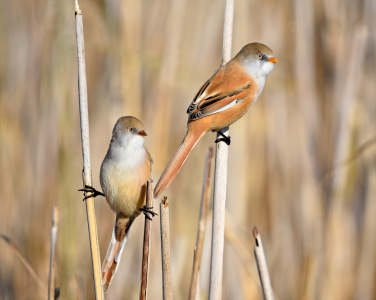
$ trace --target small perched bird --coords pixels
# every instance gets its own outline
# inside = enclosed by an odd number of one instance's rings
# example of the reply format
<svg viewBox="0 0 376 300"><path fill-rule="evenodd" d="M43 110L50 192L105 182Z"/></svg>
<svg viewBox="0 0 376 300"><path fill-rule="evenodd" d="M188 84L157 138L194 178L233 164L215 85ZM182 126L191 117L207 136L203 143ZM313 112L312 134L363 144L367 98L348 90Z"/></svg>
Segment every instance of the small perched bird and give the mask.
<svg viewBox="0 0 376 300"><path fill-rule="evenodd" d="M266 78L278 61L274 57L270 48L263 44L259 43L250 43L243 47L237 55L225 65L219 68L211 78L205 82L196 95L187 110L188 116L187 132L181 144L160 178L154 190L154 197L156 197L168 187L175 177L189 154L200 138L208 131L216 131L225 138L217 139L216 142L223 140L229 145L229 137L224 136L219 130L233 123L245 114L251 105L256 102L263 90Z"/></svg>
<svg viewBox="0 0 376 300"><path fill-rule="evenodd" d="M82 190L86 192L91 192L93 193L85 198L103 195L111 208L116 214L116 219L111 241L102 267L102 281L105 290L107 290L118 267L122 252L124 248L131 225L140 212L149 213L154 216L155 213L145 206L146 186L147 182L150 178L152 159L148 151L144 145L144 140L147 135L140 120L131 116L120 117L116 123L113 130L112 137L107 153L102 163L100 173L100 182L103 193L96 191L93 187L87 186Z"/></svg>

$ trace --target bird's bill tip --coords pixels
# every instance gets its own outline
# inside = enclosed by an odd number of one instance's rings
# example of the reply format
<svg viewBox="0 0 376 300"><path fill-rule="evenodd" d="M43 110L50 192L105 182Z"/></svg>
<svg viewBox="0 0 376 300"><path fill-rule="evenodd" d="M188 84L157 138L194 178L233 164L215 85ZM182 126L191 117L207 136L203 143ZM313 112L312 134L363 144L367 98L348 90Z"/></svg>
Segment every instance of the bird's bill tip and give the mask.
<svg viewBox="0 0 376 300"><path fill-rule="evenodd" d="M269 62L274 63L278 63L278 60L274 57L270 57L268 60Z"/></svg>
<svg viewBox="0 0 376 300"><path fill-rule="evenodd" d="M137 134L141 136L147 136L147 134L144 130L140 130Z"/></svg>

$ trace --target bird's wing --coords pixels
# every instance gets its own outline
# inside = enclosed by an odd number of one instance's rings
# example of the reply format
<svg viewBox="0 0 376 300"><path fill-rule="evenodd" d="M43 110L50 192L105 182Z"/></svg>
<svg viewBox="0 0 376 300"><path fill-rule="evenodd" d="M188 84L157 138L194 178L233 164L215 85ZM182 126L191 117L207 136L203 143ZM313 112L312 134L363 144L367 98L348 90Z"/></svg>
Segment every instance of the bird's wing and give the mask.
<svg viewBox="0 0 376 300"><path fill-rule="evenodd" d="M202 86L191 103L187 111L189 115L189 121L196 120L212 114L220 112L233 106L238 103L249 95L252 79L246 72L241 71L238 66L234 64L229 64L226 68L222 67Z"/></svg>

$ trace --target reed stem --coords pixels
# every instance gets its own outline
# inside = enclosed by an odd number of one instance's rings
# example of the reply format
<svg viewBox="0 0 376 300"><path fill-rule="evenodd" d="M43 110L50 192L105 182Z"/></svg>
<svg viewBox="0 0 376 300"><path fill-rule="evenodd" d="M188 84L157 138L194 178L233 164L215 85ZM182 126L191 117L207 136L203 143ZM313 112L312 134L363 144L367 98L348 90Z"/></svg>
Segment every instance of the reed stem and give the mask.
<svg viewBox="0 0 376 300"><path fill-rule="evenodd" d="M91 186L92 184L90 160L90 149L89 130L88 107L87 88L84 39L82 13L78 4L78 0L75 1L76 28L77 47L78 67L79 104L81 131L82 150L83 160L83 186L87 185ZM100 251L99 250L97 229L94 202L94 198L89 198L85 201L86 207L91 254L92 261L94 282L95 294L96 299L103 299L103 290L101 276Z"/></svg>

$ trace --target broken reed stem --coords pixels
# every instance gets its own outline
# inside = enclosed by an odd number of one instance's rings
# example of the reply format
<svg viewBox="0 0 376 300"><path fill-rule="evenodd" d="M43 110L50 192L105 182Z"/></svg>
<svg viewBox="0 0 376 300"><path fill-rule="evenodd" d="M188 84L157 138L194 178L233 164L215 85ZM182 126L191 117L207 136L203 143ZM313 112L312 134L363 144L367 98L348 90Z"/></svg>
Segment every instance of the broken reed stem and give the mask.
<svg viewBox="0 0 376 300"><path fill-rule="evenodd" d="M224 242L225 207L226 200L227 178L228 145L222 141L217 143L216 150L214 185L213 213L212 230L212 236L211 255L209 297L210 300L214 300L221 299L222 291L223 256ZM225 16L224 21L223 44L222 61L222 65L228 62L231 58L232 31L233 25L234 0L226 0ZM228 136L228 127L221 129L222 133ZM219 138L218 133L216 138Z"/></svg>
<svg viewBox="0 0 376 300"><path fill-rule="evenodd" d="M147 290L148 272L150 253L150 249L151 227L151 220L149 220L145 215L144 236L143 248L142 265L141 287L140 296L140 300L146 300L147 298ZM152 182L150 179L147 181L146 200L146 207L152 207Z"/></svg>
<svg viewBox="0 0 376 300"><path fill-rule="evenodd" d="M55 292L55 252L57 236L58 227L59 219L59 213L58 208L54 205L52 219L51 236L50 257L49 273L48 290L48 299L50 300L54 300Z"/></svg>
<svg viewBox="0 0 376 300"><path fill-rule="evenodd" d="M33 279L37 284L42 292L44 297L47 298L48 294L48 290L35 271L27 259L23 254L20 249L13 240L9 237L3 234L1 234L2 239L13 249L16 255L29 273Z"/></svg>
<svg viewBox="0 0 376 300"><path fill-rule="evenodd" d="M254 249L254 253L256 260L257 265L263 293L263 296L265 300L273 300L274 298L271 283L267 266L266 259L262 244L261 237L258 231L256 225L253 229L253 235L255 239L256 244Z"/></svg>
<svg viewBox="0 0 376 300"><path fill-rule="evenodd" d="M162 269L163 296L163 300L169 300L173 299L172 286L172 280L170 264L170 240L169 217L169 209L168 204L167 197L164 197L161 202L160 207L160 220L161 242L161 247Z"/></svg>
<svg viewBox="0 0 376 300"><path fill-rule="evenodd" d="M84 39L82 13L76 0L75 5L76 9L75 13L76 19L77 56L78 58L78 76L79 98L80 121L81 127L82 154L83 156L83 186L87 185L91 186L92 184L91 176L90 155L89 129L88 110L87 87L86 75ZM101 278L101 271L100 256L96 220L94 204L94 198L89 198L85 201L86 207L91 254L92 261L94 282L95 294L96 299L103 299L103 290Z"/></svg>
<svg viewBox="0 0 376 300"><path fill-rule="evenodd" d="M209 201L210 191L211 168L213 153L213 147L209 147L206 157L203 177L203 181L201 199L199 219L198 226L196 242L194 253L193 267L190 286L189 296L189 300L194 300L199 293L198 292L199 285L198 284L199 271L200 269L206 228L207 210Z"/></svg>

